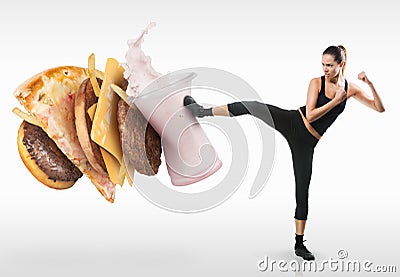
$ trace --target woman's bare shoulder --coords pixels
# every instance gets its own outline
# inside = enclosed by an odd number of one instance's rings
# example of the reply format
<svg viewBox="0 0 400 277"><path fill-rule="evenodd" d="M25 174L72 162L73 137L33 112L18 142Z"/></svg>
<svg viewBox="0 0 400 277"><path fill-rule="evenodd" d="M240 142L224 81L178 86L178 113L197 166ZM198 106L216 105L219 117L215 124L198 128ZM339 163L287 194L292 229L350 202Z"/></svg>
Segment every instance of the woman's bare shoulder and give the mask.
<svg viewBox="0 0 400 277"><path fill-rule="evenodd" d="M318 88L319 89L321 88L322 80L321 82L321 77L314 77L316 78L312 78L310 81L309 85L310 89L312 87L316 89Z"/></svg>
<svg viewBox="0 0 400 277"><path fill-rule="evenodd" d="M321 84L321 77L314 77L316 78L312 78L310 81L310 85L311 83L316 84Z"/></svg>

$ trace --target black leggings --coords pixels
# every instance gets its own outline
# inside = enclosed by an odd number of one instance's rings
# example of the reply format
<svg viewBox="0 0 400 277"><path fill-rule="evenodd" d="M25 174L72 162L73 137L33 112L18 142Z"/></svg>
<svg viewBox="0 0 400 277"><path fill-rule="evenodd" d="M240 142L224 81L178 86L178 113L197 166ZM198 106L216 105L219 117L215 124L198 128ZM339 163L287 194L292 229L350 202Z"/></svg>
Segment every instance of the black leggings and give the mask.
<svg viewBox="0 0 400 277"><path fill-rule="evenodd" d="M228 104L228 109L231 116L237 116L249 114L258 118L281 133L287 141L291 150L296 186L296 202L295 219L306 220L308 213L308 194L312 171L312 164L314 149L318 141L306 128L298 110L286 110L267 104L262 103L255 101L242 101Z"/></svg>

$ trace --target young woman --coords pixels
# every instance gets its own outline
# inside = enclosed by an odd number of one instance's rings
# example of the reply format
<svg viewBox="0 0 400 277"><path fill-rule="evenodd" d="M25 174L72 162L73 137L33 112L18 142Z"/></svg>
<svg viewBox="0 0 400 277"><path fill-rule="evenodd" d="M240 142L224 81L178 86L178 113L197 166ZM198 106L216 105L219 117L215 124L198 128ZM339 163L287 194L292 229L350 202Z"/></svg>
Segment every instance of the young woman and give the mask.
<svg viewBox="0 0 400 277"><path fill-rule="evenodd" d="M344 78L344 73L347 56L346 49L342 46L330 46L322 53L322 64L324 76L311 79L308 90L306 104L297 110L285 110L271 105L253 101L236 102L212 108L205 108L197 103L191 96L185 96L184 103L196 117L213 116L237 116L249 114L259 118L267 124L281 133L287 141L291 150L296 186L295 234L295 254L306 260L315 260L314 255L305 247L303 238L308 212L308 193L312 170L312 161L315 146L325 132L342 112L345 108L347 99L353 97L363 104L372 109L381 112L385 110L381 100L373 84L363 71L358 75L358 79L366 83L372 92L372 97L368 96L360 87ZM267 107L270 114L263 112Z"/></svg>

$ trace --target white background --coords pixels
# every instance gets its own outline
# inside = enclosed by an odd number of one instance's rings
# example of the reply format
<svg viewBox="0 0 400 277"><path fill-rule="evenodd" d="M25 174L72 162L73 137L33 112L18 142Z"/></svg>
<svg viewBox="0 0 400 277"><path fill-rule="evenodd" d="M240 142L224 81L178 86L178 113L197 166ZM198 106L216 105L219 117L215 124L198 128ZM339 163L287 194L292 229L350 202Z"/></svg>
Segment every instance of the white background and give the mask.
<svg viewBox="0 0 400 277"><path fill-rule="evenodd" d="M247 198L252 178L247 179L233 197L217 208L201 214L174 214L156 207L140 196L136 190L127 186L118 189L114 205L105 201L86 177L81 178L72 189L61 191L52 190L38 183L25 168L18 155L16 140L20 119L11 113L12 108L19 105L13 94L14 89L27 78L47 68L63 65L86 66L87 56L94 51L98 69L102 70L109 56L123 62L128 39L135 38L150 21L158 23L146 38L143 48L152 58L155 69L163 73L188 67L205 66L226 70L243 78L256 89L264 101L288 109L296 108L304 104L309 80L321 75L321 53L328 45L346 45L349 54L346 77L368 91L368 87L357 80L357 74L364 69L380 93L387 111L380 115L353 100L349 101L345 111L329 130L316 148L310 194L310 211L306 234L306 244L319 260L337 258L336 253L340 248L347 250L351 259L370 260L376 264L400 265L395 258L399 247L399 207L398 146L399 91L397 86L400 42L396 26L400 24L398 3L394 1L217 1L139 1L13 1L0 7L1 135L2 150L0 193L0 276L143 276L255 276L268 274L257 271L257 262L266 255L271 259L296 259L293 253L294 235L294 182L289 148L281 135L276 136L277 149L274 168L266 188L253 200ZM258 135L249 130L248 136Z"/></svg>

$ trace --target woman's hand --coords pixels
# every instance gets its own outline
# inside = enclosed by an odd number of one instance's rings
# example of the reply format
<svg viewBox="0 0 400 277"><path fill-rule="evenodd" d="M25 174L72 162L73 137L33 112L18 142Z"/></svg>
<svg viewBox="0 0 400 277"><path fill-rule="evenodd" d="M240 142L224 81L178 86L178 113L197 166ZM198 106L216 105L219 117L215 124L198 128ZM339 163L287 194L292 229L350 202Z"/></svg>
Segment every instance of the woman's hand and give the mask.
<svg viewBox="0 0 400 277"><path fill-rule="evenodd" d="M342 102L347 99L347 94L345 90L341 88L336 91L335 96L333 100L338 104Z"/></svg>
<svg viewBox="0 0 400 277"><path fill-rule="evenodd" d="M362 72L358 74L358 79L364 82L369 85L371 84L371 82L366 75L364 71L362 71Z"/></svg>
<svg viewBox="0 0 400 277"><path fill-rule="evenodd" d="M362 72L358 74L358 79L362 81L368 85L371 90L372 94L372 98L367 95L361 88L354 84L350 87L351 90L350 95L365 105L379 112L383 112L386 110L385 109L379 95L378 94L372 82L369 80L364 71L362 71Z"/></svg>

